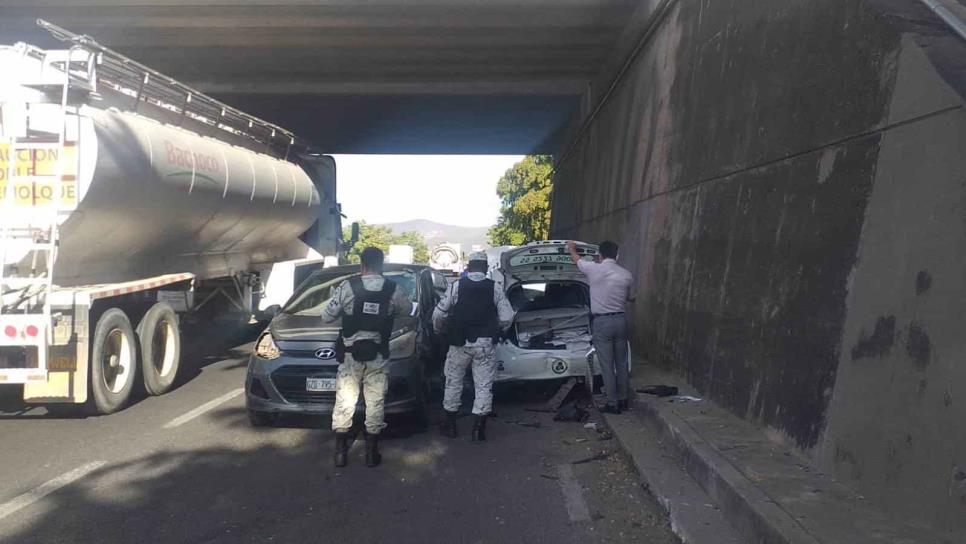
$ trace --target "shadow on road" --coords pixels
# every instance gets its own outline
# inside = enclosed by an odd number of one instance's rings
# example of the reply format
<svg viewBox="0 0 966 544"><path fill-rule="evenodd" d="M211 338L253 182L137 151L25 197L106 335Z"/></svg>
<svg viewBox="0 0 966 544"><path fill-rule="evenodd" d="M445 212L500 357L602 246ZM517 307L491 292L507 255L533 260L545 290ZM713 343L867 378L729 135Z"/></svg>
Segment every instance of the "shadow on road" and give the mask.
<svg viewBox="0 0 966 544"><path fill-rule="evenodd" d="M384 464L374 470L364 466L361 443L350 450L350 466L335 470L331 460L333 445L328 418L290 418L283 428L251 429L243 407L223 408L210 413L220 430L217 434L185 435L186 429L171 434L171 446L139 458L110 463L46 497L26 515L7 518L0 526L0 542L13 544L63 542L188 542L192 543L253 542L441 542L486 541L569 542L572 529L558 523L549 529L533 521L546 518L548 508L559 518L564 509L558 504L556 482L543 478L547 430L494 423L492 442L482 445L469 443L468 432L455 441L405 427L405 418L394 417L383 442ZM499 400L507 412L519 411L532 400L515 391ZM187 437L200 443L193 447Z"/></svg>

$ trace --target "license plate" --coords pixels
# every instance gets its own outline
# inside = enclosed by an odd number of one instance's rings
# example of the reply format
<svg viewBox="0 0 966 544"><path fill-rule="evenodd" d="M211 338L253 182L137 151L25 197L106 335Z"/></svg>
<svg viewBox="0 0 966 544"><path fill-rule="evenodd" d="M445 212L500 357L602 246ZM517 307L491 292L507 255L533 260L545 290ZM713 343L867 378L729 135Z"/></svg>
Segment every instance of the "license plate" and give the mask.
<svg viewBox="0 0 966 544"><path fill-rule="evenodd" d="M336 378L314 378L310 377L306 379L306 392L327 392L336 390Z"/></svg>

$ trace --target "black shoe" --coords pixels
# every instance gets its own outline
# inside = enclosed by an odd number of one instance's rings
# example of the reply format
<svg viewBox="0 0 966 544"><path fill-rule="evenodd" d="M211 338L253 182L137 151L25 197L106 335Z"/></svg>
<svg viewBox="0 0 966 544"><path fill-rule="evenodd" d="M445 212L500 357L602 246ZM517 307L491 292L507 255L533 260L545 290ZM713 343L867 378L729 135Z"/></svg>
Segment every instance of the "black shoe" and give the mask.
<svg viewBox="0 0 966 544"><path fill-rule="evenodd" d="M366 467L373 467L378 466L381 462L382 458L378 448L379 434L372 435L374 434L365 433L366 450Z"/></svg>
<svg viewBox="0 0 966 544"><path fill-rule="evenodd" d="M625 400L619 400L618 403L618 410L623 412L624 411L628 411L629 409L629 402L626 398Z"/></svg>
<svg viewBox="0 0 966 544"><path fill-rule="evenodd" d="M347 433L341 432L337 432L335 435L335 450L334 461L335 467L345 467L347 463L348 444L347 439Z"/></svg>
<svg viewBox="0 0 966 544"><path fill-rule="evenodd" d="M486 441L485 432L485 428L487 416L485 415L477 415L473 426L471 440L474 442L482 442Z"/></svg>
<svg viewBox="0 0 966 544"><path fill-rule="evenodd" d="M605 406L600 410L602 413L620 415L621 411L619 407L611 404L605 404Z"/></svg>
<svg viewBox="0 0 966 544"><path fill-rule="evenodd" d="M458 412L453 412L445 411L445 419L441 424L440 429L442 436L450 438L455 438L458 436L457 419Z"/></svg>

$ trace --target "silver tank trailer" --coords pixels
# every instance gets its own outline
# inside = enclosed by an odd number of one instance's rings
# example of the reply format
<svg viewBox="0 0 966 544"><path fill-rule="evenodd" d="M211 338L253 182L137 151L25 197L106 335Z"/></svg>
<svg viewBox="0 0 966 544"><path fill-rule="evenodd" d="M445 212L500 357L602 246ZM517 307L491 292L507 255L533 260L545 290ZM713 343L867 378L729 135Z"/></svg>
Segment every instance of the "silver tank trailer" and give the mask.
<svg viewBox="0 0 966 544"><path fill-rule="evenodd" d="M53 277L55 284L65 287L97 283L117 282L178 272L192 272L200 279L226 276L277 261L305 257L309 248L298 239L320 216L320 194L306 173L297 165L168 125L135 114L87 107L83 109L78 144L78 165L76 207L61 224L59 249Z"/></svg>

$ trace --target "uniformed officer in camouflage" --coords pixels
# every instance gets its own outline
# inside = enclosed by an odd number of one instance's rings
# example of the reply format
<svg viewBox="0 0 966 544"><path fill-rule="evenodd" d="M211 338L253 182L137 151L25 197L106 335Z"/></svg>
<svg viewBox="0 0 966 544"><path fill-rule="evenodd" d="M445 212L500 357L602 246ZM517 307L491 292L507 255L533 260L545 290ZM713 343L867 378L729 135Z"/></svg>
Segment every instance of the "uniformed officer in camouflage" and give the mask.
<svg viewBox="0 0 966 544"><path fill-rule="evenodd" d="M472 366L475 389L473 412L475 419L472 434L472 441L485 441L485 424L492 407L492 385L497 373L494 344L512 322L514 313L501 288L486 276L488 265L485 253L478 252L470 255L466 275L453 283L434 311L433 322L437 333L444 334L450 346L445 363L444 370L446 379L443 403L446 418L441 428L442 434L449 437L457 437L457 414L460 408L464 377L468 367Z"/></svg>
<svg viewBox="0 0 966 544"><path fill-rule="evenodd" d="M337 351L340 364L337 376L336 399L332 417L332 427L336 434L335 467L346 466L348 447L347 434L351 427L360 391L364 393L366 408L366 464L371 467L380 464L381 458L378 448L379 433L385 428L384 401L388 386L389 339L395 316L409 314L413 306L403 290L390 280L382 276L384 256L379 248L368 247L361 252L361 274L343 282L337 287L322 313L324 322L333 322L342 318L341 340Z"/></svg>

